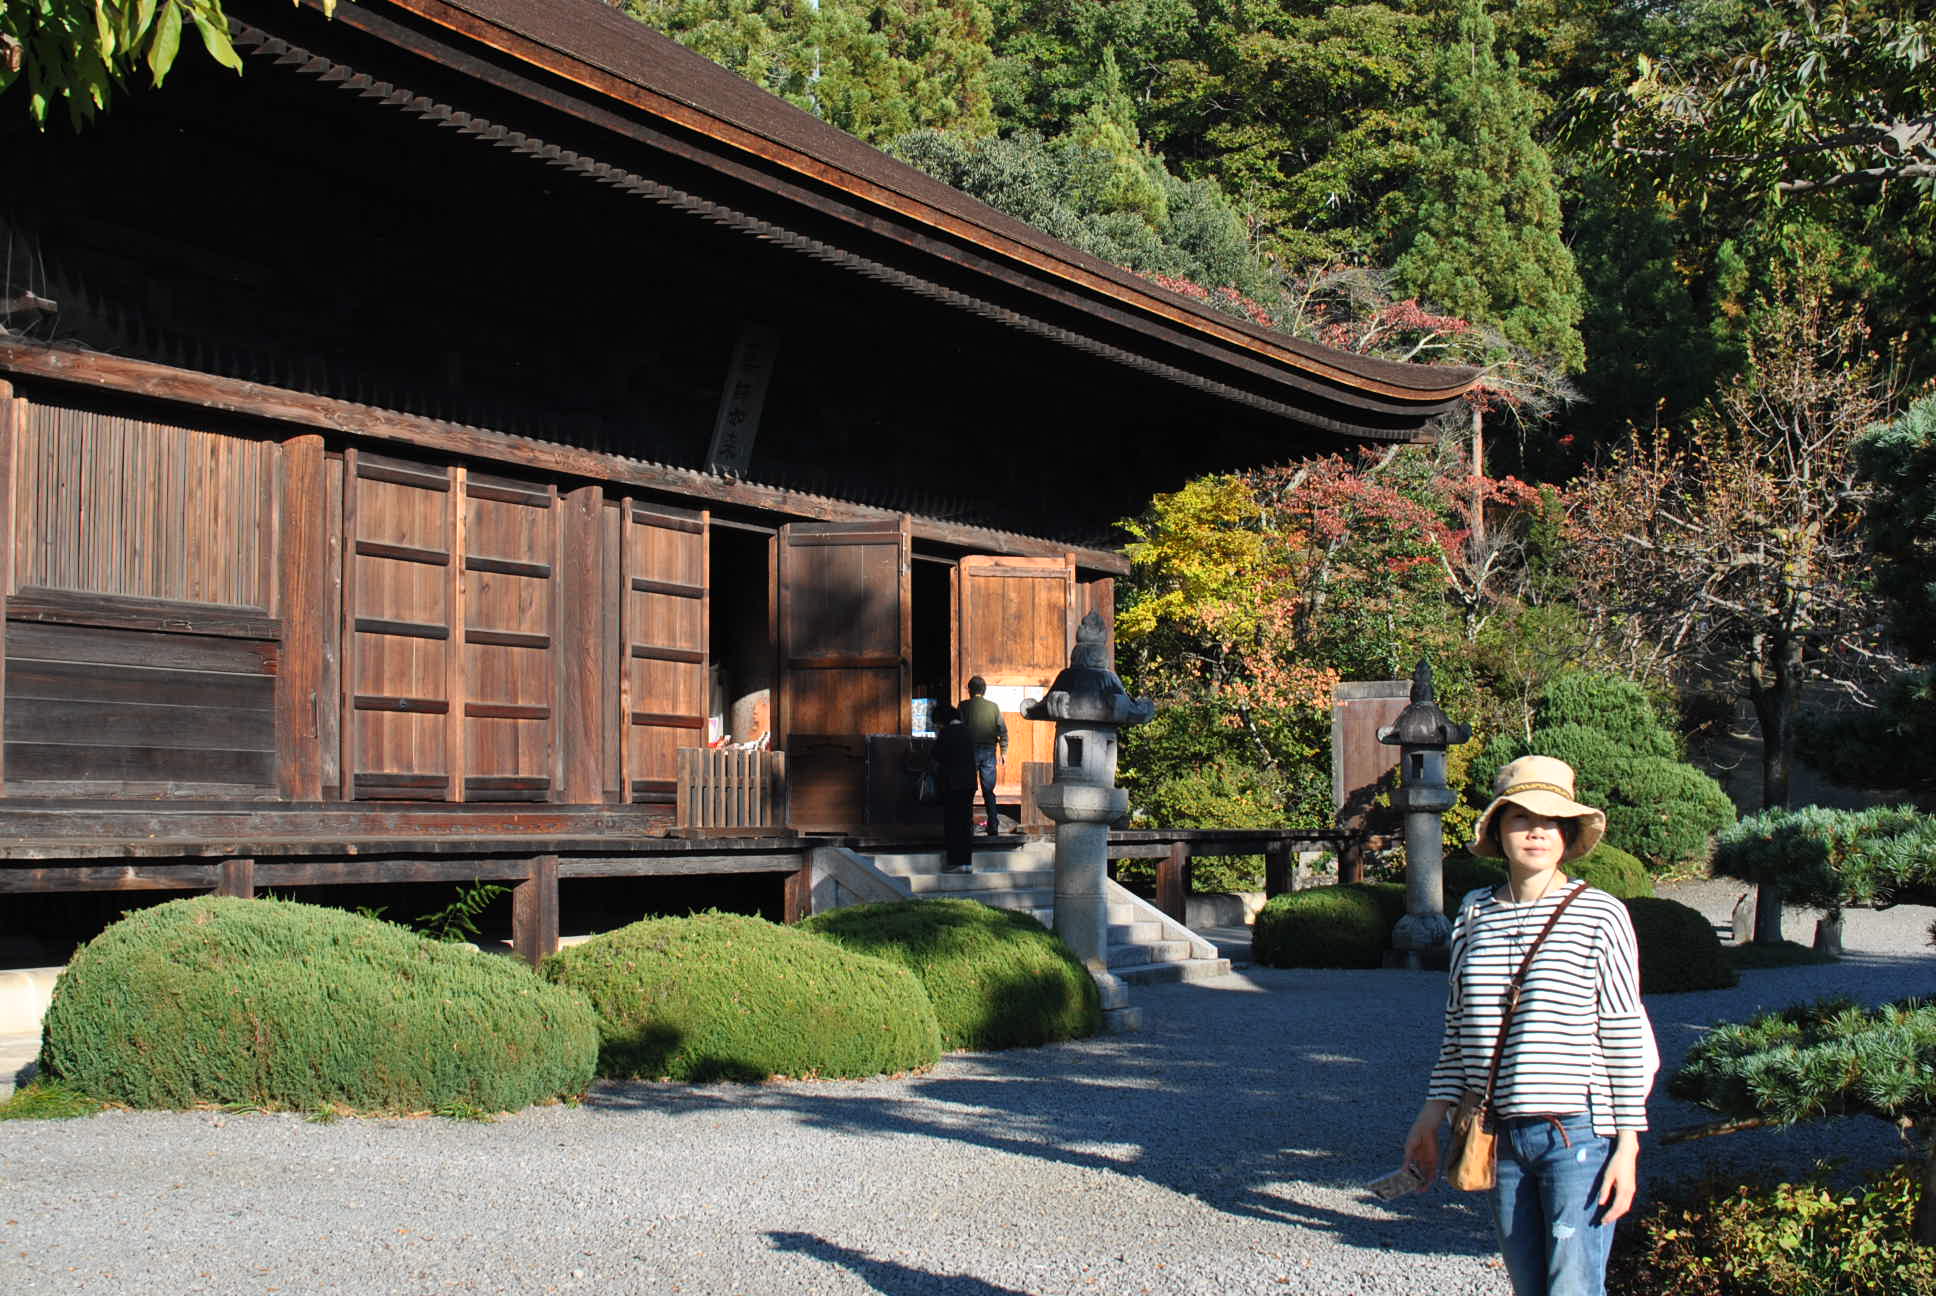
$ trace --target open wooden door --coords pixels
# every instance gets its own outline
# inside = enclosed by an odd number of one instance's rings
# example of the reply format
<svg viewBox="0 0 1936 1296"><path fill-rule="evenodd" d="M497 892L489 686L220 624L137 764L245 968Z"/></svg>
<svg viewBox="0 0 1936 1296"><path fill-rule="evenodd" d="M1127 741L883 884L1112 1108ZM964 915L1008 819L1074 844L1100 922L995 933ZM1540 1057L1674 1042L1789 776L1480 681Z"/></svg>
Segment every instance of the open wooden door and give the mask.
<svg viewBox="0 0 1936 1296"><path fill-rule="evenodd" d="M980 674L989 686L989 697L1001 707L1011 740L1006 759L998 768L997 795L1004 800L1020 800L1022 767L1029 761L1053 761L1053 723L1024 720L1018 712L1024 697L1040 697L1068 661L1078 617L1074 557L1038 558L975 555L962 558L954 574L955 612L954 701L967 696L968 679Z"/></svg>
<svg viewBox="0 0 1936 1296"><path fill-rule="evenodd" d="M706 746L708 713L709 593L709 513L626 499L622 506L621 568L623 619L620 694L625 740L621 745L622 785L630 802L672 806L676 800L678 749Z"/></svg>
<svg viewBox="0 0 1936 1296"><path fill-rule="evenodd" d="M774 728L787 753L791 824L798 829L827 831L857 828L865 820L865 735L908 733L911 725L911 536L908 518L891 521L856 523L794 523L781 528L778 545L780 683Z"/></svg>

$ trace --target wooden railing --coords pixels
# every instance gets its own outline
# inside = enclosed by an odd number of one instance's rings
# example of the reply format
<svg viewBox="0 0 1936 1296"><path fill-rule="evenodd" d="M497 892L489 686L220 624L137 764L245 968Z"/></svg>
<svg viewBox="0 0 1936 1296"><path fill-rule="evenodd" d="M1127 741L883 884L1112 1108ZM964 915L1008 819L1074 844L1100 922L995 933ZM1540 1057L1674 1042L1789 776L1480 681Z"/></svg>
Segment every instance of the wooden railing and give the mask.
<svg viewBox="0 0 1936 1296"><path fill-rule="evenodd" d="M709 836L780 833L787 827L786 753L756 750L688 748L677 751L675 831L702 832Z"/></svg>
<svg viewBox="0 0 1936 1296"><path fill-rule="evenodd" d="M1223 829L1113 830L1110 835L1108 853L1110 859L1157 859L1156 906L1171 917L1184 922L1192 856L1263 855L1265 859L1265 891L1268 896L1295 889L1295 851L1302 845L1330 845L1339 852L1341 860L1358 853L1362 845L1362 834L1352 829Z"/></svg>

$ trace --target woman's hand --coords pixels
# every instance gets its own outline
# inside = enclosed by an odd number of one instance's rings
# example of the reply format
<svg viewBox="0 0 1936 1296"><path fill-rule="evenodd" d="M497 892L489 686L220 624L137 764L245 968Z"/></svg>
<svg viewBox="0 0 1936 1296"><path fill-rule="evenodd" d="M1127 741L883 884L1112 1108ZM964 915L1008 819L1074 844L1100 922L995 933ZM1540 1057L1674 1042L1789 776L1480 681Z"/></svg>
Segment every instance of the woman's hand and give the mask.
<svg viewBox="0 0 1936 1296"><path fill-rule="evenodd" d="M1603 1224L1610 1225L1626 1214L1632 1205L1637 1189L1637 1163L1639 1144L1637 1132L1629 1130L1616 1134L1615 1145L1603 1174L1603 1186L1599 1201L1602 1208L1600 1219Z"/></svg>
<svg viewBox="0 0 1936 1296"><path fill-rule="evenodd" d="M1406 1137L1403 1156L1404 1164L1416 1169L1422 1180L1422 1187L1430 1186L1438 1173L1439 1153L1439 1131L1452 1105L1444 1100L1429 1100L1422 1107Z"/></svg>

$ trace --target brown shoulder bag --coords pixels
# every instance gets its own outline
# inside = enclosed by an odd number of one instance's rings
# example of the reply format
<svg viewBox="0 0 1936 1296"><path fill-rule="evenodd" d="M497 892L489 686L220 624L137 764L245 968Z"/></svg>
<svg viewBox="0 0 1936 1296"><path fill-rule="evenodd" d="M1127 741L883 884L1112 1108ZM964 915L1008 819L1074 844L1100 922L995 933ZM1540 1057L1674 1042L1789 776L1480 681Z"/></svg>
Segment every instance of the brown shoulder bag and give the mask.
<svg viewBox="0 0 1936 1296"><path fill-rule="evenodd" d="M1468 1191L1489 1190L1496 1182L1496 1133L1490 1126L1490 1107L1508 1034L1534 954L1558 921L1565 909L1586 887L1576 886L1557 906L1527 952L1506 991L1504 1012L1484 1090L1465 1089L1453 1114L1445 1177L1452 1188Z"/></svg>

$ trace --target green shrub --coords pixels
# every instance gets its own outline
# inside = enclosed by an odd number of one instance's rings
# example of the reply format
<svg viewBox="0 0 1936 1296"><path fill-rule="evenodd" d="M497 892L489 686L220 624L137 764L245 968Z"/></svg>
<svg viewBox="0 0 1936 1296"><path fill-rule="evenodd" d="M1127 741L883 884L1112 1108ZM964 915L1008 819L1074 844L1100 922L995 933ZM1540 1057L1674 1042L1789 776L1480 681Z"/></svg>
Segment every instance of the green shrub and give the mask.
<svg viewBox="0 0 1936 1296"><path fill-rule="evenodd" d="M1493 740L1471 766L1467 796L1481 805L1490 801L1498 769L1528 753L1546 755L1566 762L1575 770L1577 799L1607 812L1607 841L1658 869L1707 858L1711 835L1735 821L1735 809L1718 783L1705 773L1679 760L1676 736L1658 718L1643 690L1629 681L1573 671L1555 680L1542 695L1537 711L1537 726L1529 736L1506 735Z"/></svg>
<svg viewBox="0 0 1936 1296"><path fill-rule="evenodd" d="M760 1081L772 1076L856 1077L921 1068L936 1062L941 1044L934 1011L918 979L905 967L847 950L818 936L756 918L713 912L686 917L649 919L594 938L546 959L539 970L547 979L581 992L598 1012L598 1073L611 1078Z"/></svg>
<svg viewBox="0 0 1936 1296"><path fill-rule="evenodd" d="M1736 823L1717 837L1714 867L1717 874L1757 882L1765 869L1782 889L1784 901L1833 913L1850 904L1928 902L1936 898L1936 817L1905 806L1844 810L1811 805L1797 809L1770 809Z"/></svg>
<svg viewBox="0 0 1936 1296"><path fill-rule="evenodd" d="M1719 1180L1653 1189L1651 1202L1616 1233L1607 1290L1668 1296L1936 1296L1936 1249L1914 1244L1911 1231L1920 1167L1900 1162L1870 1176L1853 1188L1835 1188L1821 1172L1795 1184L1733 1184Z"/></svg>
<svg viewBox="0 0 1936 1296"><path fill-rule="evenodd" d="M1539 726L1579 725L1603 732L1626 754L1677 759L1682 754L1673 732L1661 722L1653 702L1639 685L1621 677L1573 670L1555 678L1543 692L1539 708Z"/></svg>
<svg viewBox="0 0 1936 1296"><path fill-rule="evenodd" d="M915 900L841 908L806 919L799 929L822 935L849 950L906 965L921 981L934 1008L943 1049L996 1049L1036 1045L1093 1034L1101 1025L1100 997L1094 981L1062 941L1030 915L965 900Z"/></svg>
<svg viewBox="0 0 1936 1296"><path fill-rule="evenodd" d="M521 964L426 939L399 927L326 908L283 901L204 897L132 912L78 951L59 982L44 1022L43 1070L98 1099L142 1107L182 1108L199 1102L310 1110L339 1106L375 1112L422 1111L462 1101L497 1112L583 1091L592 1078L597 1026L585 1002L539 980Z"/></svg>
<svg viewBox="0 0 1936 1296"><path fill-rule="evenodd" d="M1712 925L1702 913L1682 903L1662 898L1642 897L1625 900L1635 929L1643 994L1673 993L1729 987L1738 984L1738 975L1727 959Z"/></svg>
<svg viewBox="0 0 1936 1296"><path fill-rule="evenodd" d="M1465 852L1453 852L1446 856L1443 868L1444 905L1448 916L1456 914L1459 903L1470 891L1480 888L1497 888L1508 881L1508 869L1503 861L1477 857Z"/></svg>
<svg viewBox="0 0 1936 1296"><path fill-rule="evenodd" d="M1605 806L1608 818L1607 836L1616 846L1660 867L1708 860L1713 835L1735 821L1736 809L1714 778L1690 765L1659 757L1637 757L1615 763L1610 773L1611 786Z"/></svg>
<svg viewBox="0 0 1936 1296"><path fill-rule="evenodd" d="M1603 842L1587 855L1564 866L1568 872L1621 899L1653 897L1654 892L1652 878L1643 863L1631 854Z"/></svg>
<svg viewBox="0 0 1936 1296"><path fill-rule="evenodd" d="M1273 897L1259 914L1253 926L1252 957L1257 963L1277 967L1367 968L1380 966L1394 927L1405 912L1405 887L1398 883L1356 883L1306 889Z"/></svg>

